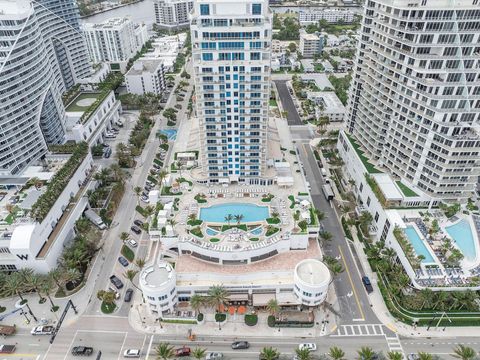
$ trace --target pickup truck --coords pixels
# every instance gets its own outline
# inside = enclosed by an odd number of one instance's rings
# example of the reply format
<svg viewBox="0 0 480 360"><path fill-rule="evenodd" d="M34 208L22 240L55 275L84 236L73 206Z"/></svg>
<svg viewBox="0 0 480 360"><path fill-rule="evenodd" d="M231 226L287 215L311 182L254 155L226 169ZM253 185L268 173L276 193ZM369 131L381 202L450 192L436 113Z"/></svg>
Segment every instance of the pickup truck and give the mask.
<svg viewBox="0 0 480 360"><path fill-rule="evenodd" d="M0 345L0 354L10 354L15 352L16 346L14 345Z"/></svg>
<svg viewBox="0 0 480 360"><path fill-rule="evenodd" d="M54 331L54 327L52 326L37 326L32 329L31 332L32 335L51 335Z"/></svg>

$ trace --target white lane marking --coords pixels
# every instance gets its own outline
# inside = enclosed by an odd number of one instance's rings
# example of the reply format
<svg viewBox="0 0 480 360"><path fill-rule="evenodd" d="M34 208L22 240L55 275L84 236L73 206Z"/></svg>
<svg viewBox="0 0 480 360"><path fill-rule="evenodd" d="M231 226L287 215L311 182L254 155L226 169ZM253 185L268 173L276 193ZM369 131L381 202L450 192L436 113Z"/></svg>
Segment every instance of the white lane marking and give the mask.
<svg viewBox="0 0 480 360"><path fill-rule="evenodd" d="M128 333L129 332L126 332L119 352L119 354L118 358L119 360L122 353L123 349L124 348Z"/></svg>
<svg viewBox="0 0 480 360"><path fill-rule="evenodd" d="M152 345L153 341L154 335L151 335L150 341L147 349L147 352L145 360L148 360Z"/></svg>
<svg viewBox="0 0 480 360"><path fill-rule="evenodd" d="M69 352L72 347L76 337L77 337L79 331L77 330L74 335L70 343L66 353L64 357L64 360L66 359L69 353Z"/></svg>

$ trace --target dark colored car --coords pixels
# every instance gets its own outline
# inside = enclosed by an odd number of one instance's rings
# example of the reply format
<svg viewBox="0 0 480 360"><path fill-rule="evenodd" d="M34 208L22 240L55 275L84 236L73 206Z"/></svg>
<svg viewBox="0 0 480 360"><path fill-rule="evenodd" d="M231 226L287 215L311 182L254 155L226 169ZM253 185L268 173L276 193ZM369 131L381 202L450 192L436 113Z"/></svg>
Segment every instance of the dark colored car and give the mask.
<svg viewBox="0 0 480 360"><path fill-rule="evenodd" d="M113 275L109 278L111 282L117 289L121 289L124 285L123 283L117 276Z"/></svg>
<svg viewBox="0 0 480 360"><path fill-rule="evenodd" d="M372 293L373 291L373 287L371 283L369 278L367 276L363 276L362 279L362 281L367 292L368 293Z"/></svg>
<svg viewBox="0 0 480 360"><path fill-rule="evenodd" d="M189 347L184 346L184 347L176 349L175 351L175 355L178 357L190 356L191 350Z"/></svg>
<svg viewBox="0 0 480 360"><path fill-rule="evenodd" d="M249 345L248 341L236 341L231 344L231 348L235 350L238 349L248 349L250 345Z"/></svg>
<svg viewBox="0 0 480 360"><path fill-rule="evenodd" d="M132 227L131 225L131 230L136 234L138 235L141 234L142 230L137 226L133 225Z"/></svg>
<svg viewBox="0 0 480 360"><path fill-rule="evenodd" d="M143 226L143 222L141 220L137 219L133 221L133 223L138 226L141 227Z"/></svg>
<svg viewBox="0 0 480 360"><path fill-rule="evenodd" d="M71 352L73 356L88 356L92 355L93 351L93 348L91 347L80 346L77 346L73 347Z"/></svg>
<svg viewBox="0 0 480 360"><path fill-rule="evenodd" d="M122 266L127 267L129 264L128 260L125 257L121 256L118 259L118 260Z"/></svg>
<svg viewBox="0 0 480 360"><path fill-rule="evenodd" d="M124 301L126 302L130 302L132 298L133 294L133 290L131 289L127 289L127 290L124 297Z"/></svg>

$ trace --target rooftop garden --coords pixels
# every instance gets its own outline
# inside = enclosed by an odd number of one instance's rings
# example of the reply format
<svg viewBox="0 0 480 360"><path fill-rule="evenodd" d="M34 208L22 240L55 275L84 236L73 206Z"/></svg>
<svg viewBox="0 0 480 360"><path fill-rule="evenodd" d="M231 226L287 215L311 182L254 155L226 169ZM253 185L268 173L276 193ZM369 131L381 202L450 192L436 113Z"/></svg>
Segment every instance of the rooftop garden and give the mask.
<svg viewBox="0 0 480 360"><path fill-rule="evenodd" d="M419 195L416 193L400 181L396 181L396 183L399 188L405 197L416 197Z"/></svg>
<svg viewBox="0 0 480 360"><path fill-rule="evenodd" d="M66 108L67 113L68 112L83 112L89 109L92 104L88 101L83 103L86 105L82 105L82 101L91 99L95 101L96 101L101 94L100 92L82 92L70 102Z"/></svg>
<svg viewBox="0 0 480 360"><path fill-rule="evenodd" d="M347 137L350 142L361 160L368 173L372 174L373 173L382 173L381 171L377 169L374 165L370 163L368 158L364 155L364 151L361 150L359 145L357 143L350 135L346 134Z"/></svg>
<svg viewBox="0 0 480 360"><path fill-rule="evenodd" d="M75 147L68 161L60 168L47 185L47 189L38 199L32 207L31 214L34 219L40 222L44 219L67 185L74 174L89 152L89 145L85 142L81 142Z"/></svg>
<svg viewBox="0 0 480 360"><path fill-rule="evenodd" d="M373 192L383 207L387 207L387 201L383 193L377 183L375 179L368 174L366 172L365 176L367 184L370 186Z"/></svg>

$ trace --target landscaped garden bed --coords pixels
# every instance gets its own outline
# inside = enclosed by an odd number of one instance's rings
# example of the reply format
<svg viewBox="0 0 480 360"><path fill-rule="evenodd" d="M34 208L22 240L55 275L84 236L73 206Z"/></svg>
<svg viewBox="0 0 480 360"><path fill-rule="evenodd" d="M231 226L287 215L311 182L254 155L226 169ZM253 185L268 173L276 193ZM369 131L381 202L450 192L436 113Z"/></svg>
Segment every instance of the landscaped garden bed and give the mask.
<svg viewBox="0 0 480 360"><path fill-rule="evenodd" d="M255 314L246 314L244 320L245 320L245 324L249 326L255 326L258 322L258 316Z"/></svg>
<svg viewBox="0 0 480 360"><path fill-rule="evenodd" d="M135 256L134 252L128 247L129 246L123 245L121 249L121 253L128 261L133 262Z"/></svg>

